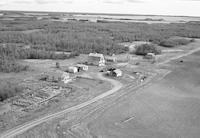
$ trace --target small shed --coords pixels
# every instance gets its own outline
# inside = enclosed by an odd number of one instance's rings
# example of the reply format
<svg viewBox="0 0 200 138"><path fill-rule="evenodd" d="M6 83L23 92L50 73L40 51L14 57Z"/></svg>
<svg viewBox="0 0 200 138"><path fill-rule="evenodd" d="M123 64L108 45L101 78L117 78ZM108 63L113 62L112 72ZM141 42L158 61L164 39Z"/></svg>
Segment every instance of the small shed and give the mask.
<svg viewBox="0 0 200 138"><path fill-rule="evenodd" d="M107 75L115 77L121 77L122 75L122 71L119 69L112 69L107 71Z"/></svg>
<svg viewBox="0 0 200 138"><path fill-rule="evenodd" d="M105 59L103 55L104 54L94 53L90 53L88 57L88 61L87 61L89 65L103 66L105 66Z"/></svg>
<svg viewBox="0 0 200 138"><path fill-rule="evenodd" d="M78 64L75 66L79 69L78 70L88 71L89 67L86 65L82 64Z"/></svg>
<svg viewBox="0 0 200 138"><path fill-rule="evenodd" d="M113 71L113 74L117 77L121 77L122 75L122 71L119 69L117 69Z"/></svg>
<svg viewBox="0 0 200 138"><path fill-rule="evenodd" d="M70 68L69 66L67 71L70 73L77 73L78 72L78 68L74 66L70 66Z"/></svg>

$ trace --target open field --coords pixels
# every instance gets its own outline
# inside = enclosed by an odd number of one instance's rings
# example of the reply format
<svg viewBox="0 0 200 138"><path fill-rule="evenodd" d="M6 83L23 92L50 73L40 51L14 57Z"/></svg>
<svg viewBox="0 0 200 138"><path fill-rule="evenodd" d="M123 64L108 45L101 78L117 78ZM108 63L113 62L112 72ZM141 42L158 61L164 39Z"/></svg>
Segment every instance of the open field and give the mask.
<svg viewBox="0 0 200 138"><path fill-rule="evenodd" d="M180 59L170 62L168 68L173 71L163 79L152 84L140 90L136 93L130 93L126 96L121 97L120 99L113 103L109 107L105 108L100 106L92 113L87 116L78 123L72 127L65 127L60 130L67 132L61 136L65 137L66 136L70 138L77 137L92 137L115 138L117 137L130 138L134 137L143 138L153 137L158 138L162 137L163 138L175 138L179 137L194 138L198 138L199 136L200 119L198 115L199 113L199 76L199 72L200 62L195 62L199 60L199 51L189 56L181 58L185 62L183 63L178 62Z"/></svg>

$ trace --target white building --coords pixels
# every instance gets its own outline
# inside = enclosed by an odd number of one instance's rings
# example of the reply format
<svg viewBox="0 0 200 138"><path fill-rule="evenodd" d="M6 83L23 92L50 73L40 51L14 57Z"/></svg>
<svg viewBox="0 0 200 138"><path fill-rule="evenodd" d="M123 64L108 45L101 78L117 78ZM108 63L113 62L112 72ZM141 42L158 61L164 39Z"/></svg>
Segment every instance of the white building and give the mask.
<svg viewBox="0 0 200 138"><path fill-rule="evenodd" d="M105 59L103 55L104 54L94 53L90 53L88 57L88 64L91 65L101 66L105 66Z"/></svg>
<svg viewBox="0 0 200 138"><path fill-rule="evenodd" d="M113 70L109 70L105 73L108 75L114 77L121 77L122 75L122 71L119 69L115 69Z"/></svg>
<svg viewBox="0 0 200 138"><path fill-rule="evenodd" d="M119 69L117 69L113 71L113 74L117 77L121 77L122 75L122 71Z"/></svg>
<svg viewBox="0 0 200 138"><path fill-rule="evenodd" d="M78 72L78 68L73 66L68 67L68 70L66 70L70 73L77 73Z"/></svg>

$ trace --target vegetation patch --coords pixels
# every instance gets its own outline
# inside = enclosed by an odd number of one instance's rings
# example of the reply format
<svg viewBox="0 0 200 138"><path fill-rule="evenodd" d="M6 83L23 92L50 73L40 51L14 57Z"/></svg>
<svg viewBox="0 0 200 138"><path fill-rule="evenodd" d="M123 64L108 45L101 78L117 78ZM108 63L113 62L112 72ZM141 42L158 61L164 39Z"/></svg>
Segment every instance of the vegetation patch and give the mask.
<svg viewBox="0 0 200 138"><path fill-rule="evenodd" d="M0 72L10 73L11 72L16 72L16 73L21 71L25 71L28 70L29 67L27 66L22 65L16 62L16 60L12 58L6 57L2 57L4 58L0 57Z"/></svg>
<svg viewBox="0 0 200 138"><path fill-rule="evenodd" d="M13 83L9 81L5 81L1 80L0 83L0 101L3 101L20 93L23 91L23 88L17 84L15 83Z"/></svg>
<svg viewBox="0 0 200 138"><path fill-rule="evenodd" d="M110 55L114 54L123 53L127 51L123 46L117 45L123 42L144 41L148 41L156 44L160 44L162 42L162 45L172 45L170 44L165 44L170 42L163 41L168 39L173 36L187 37L194 38L200 38L200 29L199 25L186 23L157 24L135 23L110 22L106 23L98 22L99 23L83 22L66 22L68 23L60 22L51 22L43 20L44 21L2 21L0 24L0 43L20 43L29 45L33 48L48 51L59 51L72 52L77 51L78 53L82 53L87 54L93 52L101 53ZM43 30L30 33L24 33L24 31L33 30L35 29ZM182 39L177 43L185 43Z"/></svg>
<svg viewBox="0 0 200 138"><path fill-rule="evenodd" d="M149 53L153 53L157 55L157 54L161 54L161 50L156 47L155 45L151 44L145 44L141 45L137 47L136 48L135 54L138 55L147 55Z"/></svg>
<svg viewBox="0 0 200 138"><path fill-rule="evenodd" d="M179 38L177 39L167 39L160 42L160 45L164 47L174 47L182 45L186 45L190 43L196 41L194 39L188 40L189 39Z"/></svg>

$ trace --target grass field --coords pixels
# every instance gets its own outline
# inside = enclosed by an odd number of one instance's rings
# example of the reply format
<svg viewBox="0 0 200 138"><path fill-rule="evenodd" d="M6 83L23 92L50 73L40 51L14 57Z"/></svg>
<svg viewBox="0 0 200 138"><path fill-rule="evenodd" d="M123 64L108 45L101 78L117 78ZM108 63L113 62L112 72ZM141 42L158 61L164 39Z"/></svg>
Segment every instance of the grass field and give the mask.
<svg viewBox="0 0 200 138"><path fill-rule="evenodd" d="M187 57L181 58L184 62L180 64L179 59L174 61L170 63L171 68L173 71L162 80L146 88L141 90L135 95L130 93L130 95L124 99L123 98L116 104L100 114L96 119L85 122L89 133L96 137L113 138L119 137L128 138L134 138L132 137L143 138L153 137L156 138L175 138L179 137L194 138L198 138L200 134L199 132L200 122L199 114L200 112L200 104L199 100L200 96L199 90L200 74L199 69L200 65L199 58L200 51L194 54Z"/></svg>

